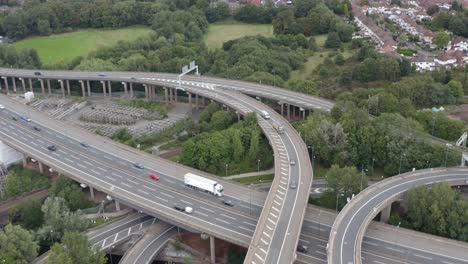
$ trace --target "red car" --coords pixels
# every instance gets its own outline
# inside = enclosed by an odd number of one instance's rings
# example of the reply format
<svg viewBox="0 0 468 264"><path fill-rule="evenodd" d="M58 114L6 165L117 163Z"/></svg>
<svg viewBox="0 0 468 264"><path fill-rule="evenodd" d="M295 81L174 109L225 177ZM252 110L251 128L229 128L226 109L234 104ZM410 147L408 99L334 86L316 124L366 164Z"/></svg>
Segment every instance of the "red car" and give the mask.
<svg viewBox="0 0 468 264"><path fill-rule="evenodd" d="M159 180L160 178L158 175L151 173L150 172L149 177L154 180Z"/></svg>

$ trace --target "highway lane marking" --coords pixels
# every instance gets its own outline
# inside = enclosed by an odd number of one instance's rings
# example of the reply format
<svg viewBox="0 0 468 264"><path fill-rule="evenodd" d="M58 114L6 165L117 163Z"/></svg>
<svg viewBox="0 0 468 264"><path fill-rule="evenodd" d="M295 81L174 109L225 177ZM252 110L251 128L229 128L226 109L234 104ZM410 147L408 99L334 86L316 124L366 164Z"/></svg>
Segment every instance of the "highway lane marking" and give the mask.
<svg viewBox="0 0 468 264"><path fill-rule="evenodd" d="M168 202L168 200L163 198L161 198L157 196L153 196L153 197L163 201Z"/></svg>
<svg viewBox="0 0 468 264"><path fill-rule="evenodd" d="M434 258L424 256L417 254L412 254L417 257L426 259L431 260Z"/></svg>
<svg viewBox="0 0 468 264"><path fill-rule="evenodd" d="M173 184L176 182L171 180L170 180L166 178L165 177L165 181L167 181Z"/></svg>
<svg viewBox="0 0 468 264"><path fill-rule="evenodd" d="M29 140L22 136L19 137L25 141L27 141Z"/></svg>
<svg viewBox="0 0 468 264"><path fill-rule="evenodd" d="M362 242L373 246L380 246L377 244L366 241L364 241Z"/></svg>
<svg viewBox="0 0 468 264"><path fill-rule="evenodd" d="M214 213L214 211L210 209L206 208L202 206L200 206L200 209L213 213ZM248 223L246 222L244 221L244 223Z"/></svg>
<svg viewBox="0 0 468 264"><path fill-rule="evenodd" d="M285 193L279 190L277 190L278 192L279 193L284 196L285 194Z"/></svg>
<svg viewBox="0 0 468 264"><path fill-rule="evenodd" d="M80 158L78 158L78 157L74 155L70 155L70 157L72 157L74 159L80 160Z"/></svg>
<svg viewBox="0 0 468 264"><path fill-rule="evenodd" d="M280 185L278 187L284 190L286 190L286 188L284 186Z"/></svg>
<svg viewBox="0 0 468 264"><path fill-rule="evenodd" d="M45 144L45 142L39 139L36 140L36 141L42 144Z"/></svg>
<svg viewBox="0 0 468 264"><path fill-rule="evenodd" d="M98 169L104 172L108 171L107 170L103 168L99 167L95 167Z"/></svg>
<svg viewBox="0 0 468 264"><path fill-rule="evenodd" d="M319 244L317 244L317 246L322 248L326 249L326 246Z"/></svg>
<svg viewBox="0 0 468 264"><path fill-rule="evenodd" d="M134 184L138 184L138 182L132 180L127 178L126 180L129 182L133 183Z"/></svg>
<svg viewBox="0 0 468 264"><path fill-rule="evenodd" d="M253 232L253 230L240 226L237 227L240 228L250 232ZM208 216L207 214L206 216Z"/></svg>
<svg viewBox="0 0 468 264"><path fill-rule="evenodd" d="M274 226L276 226L276 222L275 222L268 217L267 220L271 222Z"/></svg>
<svg viewBox="0 0 468 264"><path fill-rule="evenodd" d="M268 225L265 226L270 230L273 230L273 228Z"/></svg>
<svg viewBox="0 0 468 264"><path fill-rule="evenodd" d="M129 188L132 188L132 186L123 182L121 182L119 183Z"/></svg>
<svg viewBox="0 0 468 264"><path fill-rule="evenodd" d="M299 239L300 242L301 240L301 242L306 244L310 244L310 242L302 239Z"/></svg>
<svg viewBox="0 0 468 264"><path fill-rule="evenodd" d="M124 178L122 176L113 172L111 174L119 178ZM147 186L142 186L145 187Z"/></svg>
<svg viewBox="0 0 468 264"><path fill-rule="evenodd" d="M262 248L259 249L265 254L267 254L267 251L266 251Z"/></svg>
<svg viewBox="0 0 468 264"><path fill-rule="evenodd" d="M314 251L317 253L321 255L326 255L326 253L319 251Z"/></svg>
<svg viewBox="0 0 468 264"><path fill-rule="evenodd" d="M260 257L256 252L255 255L255 256L263 262L266 261L264 259Z"/></svg>
<svg viewBox="0 0 468 264"><path fill-rule="evenodd" d="M272 207L273 209L279 213L280 211L280 210L273 206Z"/></svg>
<svg viewBox="0 0 468 264"><path fill-rule="evenodd" d="M207 214L199 212L200 211L195 211L196 214L198 214L202 215L206 217L209 217Z"/></svg>
<svg viewBox="0 0 468 264"><path fill-rule="evenodd" d="M398 252L403 253L404 251L403 250L395 249L390 247L386 247L387 249Z"/></svg>
<svg viewBox="0 0 468 264"><path fill-rule="evenodd" d="M106 175L105 178L107 178L113 181L114 179L111 177Z"/></svg>
<svg viewBox="0 0 468 264"><path fill-rule="evenodd" d="M85 169L87 169L87 167L79 163L76 163L76 165Z"/></svg>
<svg viewBox="0 0 468 264"><path fill-rule="evenodd" d="M5 131L10 132L10 130L6 128L3 128Z"/></svg>
<svg viewBox="0 0 468 264"><path fill-rule="evenodd" d="M74 163L74 161L65 157L64 158L64 159L71 163Z"/></svg>
<svg viewBox="0 0 468 264"><path fill-rule="evenodd" d="M104 158L111 160L113 160L112 157L111 157L107 155L103 155Z"/></svg>
<svg viewBox="0 0 468 264"><path fill-rule="evenodd" d="M250 222L243 221L243 223L244 223L251 226L256 227L256 224L248 223Z"/></svg>
<svg viewBox="0 0 468 264"><path fill-rule="evenodd" d="M171 198L176 198L174 196L167 194L163 192L158 192L161 194Z"/></svg>
<svg viewBox="0 0 468 264"><path fill-rule="evenodd" d="M270 215L276 218L278 218L278 216L274 214L272 213L274 212L270 212Z"/></svg>
<svg viewBox="0 0 468 264"><path fill-rule="evenodd" d="M374 263L381 264L386 264L386 263L375 260L374 259Z"/></svg>
<svg viewBox="0 0 468 264"><path fill-rule="evenodd" d="M180 201L183 203L186 203L193 206L193 203L186 201L181 199Z"/></svg>
<svg viewBox="0 0 468 264"><path fill-rule="evenodd" d="M233 220L236 220L236 218L226 215L222 213L221 214L221 215L227 218L229 218Z"/></svg>
<svg viewBox="0 0 468 264"><path fill-rule="evenodd" d="M30 142L30 144L34 145L35 146L39 146L34 142Z"/></svg>
<svg viewBox="0 0 468 264"><path fill-rule="evenodd" d="M84 163L85 163L90 166L95 166L93 164L85 160L81 161Z"/></svg>
<svg viewBox="0 0 468 264"><path fill-rule="evenodd" d="M138 189L136 190L147 195L149 195L149 193L140 189Z"/></svg>
<svg viewBox="0 0 468 264"><path fill-rule="evenodd" d="M277 202L275 198L274 201L278 206L281 206L281 203Z"/></svg>
<svg viewBox="0 0 468 264"><path fill-rule="evenodd" d="M455 263L444 261L442 261L443 263L448 264L455 264Z"/></svg>
<svg viewBox="0 0 468 264"><path fill-rule="evenodd" d="M221 219L217 218L215 218L216 220L224 223L230 225L231 223Z"/></svg>
<svg viewBox="0 0 468 264"><path fill-rule="evenodd" d="M91 169L91 172L96 173L94 174L103 175L101 173L95 170Z"/></svg>

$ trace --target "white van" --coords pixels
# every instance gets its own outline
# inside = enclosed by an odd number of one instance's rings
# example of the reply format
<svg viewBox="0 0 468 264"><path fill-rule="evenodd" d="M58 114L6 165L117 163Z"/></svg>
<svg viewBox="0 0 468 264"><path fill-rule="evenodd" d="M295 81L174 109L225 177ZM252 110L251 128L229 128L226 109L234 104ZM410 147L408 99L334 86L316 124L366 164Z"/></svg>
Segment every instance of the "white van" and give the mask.
<svg viewBox="0 0 468 264"><path fill-rule="evenodd" d="M270 116L268 112L264 110L261 111L261 116L265 119L270 119Z"/></svg>
<svg viewBox="0 0 468 264"><path fill-rule="evenodd" d="M193 208L191 207L185 207L185 211L186 213L191 214L193 212Z"/></svg>

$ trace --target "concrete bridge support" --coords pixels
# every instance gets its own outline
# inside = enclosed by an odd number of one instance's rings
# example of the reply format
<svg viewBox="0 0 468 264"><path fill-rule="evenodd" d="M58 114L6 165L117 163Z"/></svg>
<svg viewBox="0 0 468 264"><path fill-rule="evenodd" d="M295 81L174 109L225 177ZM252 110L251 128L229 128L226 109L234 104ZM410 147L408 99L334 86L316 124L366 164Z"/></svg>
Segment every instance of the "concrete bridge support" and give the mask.
<svg viewBox="0 0 468 264"><path fill-rule="evenodd" d="M25 81L23 78L19 78L20 82L21 81L23 92L26 92L26 88Z"/></svg>
<svg viewBox="0 0 468 264"><path fill-rule="evenodd" d="M381 212L380 218L380 222L384 222L387 223L389 219L391 213L391 209L392 205L390 203L388 206L384 208Z"/></svg>
<svg viewBox="0 0 468 264"><path fill-rule="evenodd" d="M38 162L39 172L42 173L44 173L43 165L39 160Z"/></svg>
<svg viewBox="0 0 468 264"><path fill-rule="evenodd" d="M124 95L127 96L128 95L127 84L126 82L121 82L122 86L123 84L124 91Z"/></svg>
<svg viewBox="0 0 468 264"><path fill-rule="evenodd" d="M28 157L24 156L23 155L22 162L23 167L26 167L27 165L27 158Z"/></svg>
<svg viewBox="0 0 468 264"><path fill-rule="evenodd" d="M93 200L94 200L95 196L93 187L90 186L89 188L90 192L90 195Z"/></svg>
<svg viewBox="0 0 468 264"><path fill-rule="evenodd" d="M130 98L133 98L134 97L133 88L133 83L130 83Z"/></svg>
<svg viewBox="0 0 468 264"><path fill-rule="evenodd" d="M210 237L210 262L211 264L215 264L216 263L215 248L215 237L211 236Z"/></svg>
<svg viewBox="0 0 468 264"><path fill-rule="evenodd" d="M69 80L66 80L67 91L67 95L70 96L71 94L70 84Z"/></svg>
<svg viewBox="0 0 468 264"><path fill-rule="evenodd" d="M33 89L32 80L30 77L28 80L31 93L32 91L33 93Z"/></svg>
<svg viewBox="0 0 468 264"><path fill-rule="evenodd" d="M280 112L282 117L283 115L284 117L284 104L282 102L278 102L279 105L280 103L281 111L282 112Z"/></svg>
<svg viewBox="0 0 468 264"><path fill-rule="evenodd" d="M89 80L85 81L87 82L87 86L88 96L91 97L91 88L90 81Z"/></svg>
<svg viewBox="0 0 468 264"><path fill-rule="evenodd" d="M168 105L169 103L168 93L168 89L165 87L163 87L164 91L164 96L165 104Z"/></svg>
<svg viewBox="0 0 468 264"><path fill-rule="evenodd" d="M4 80L6 89L6 93L9 94L9 88L8 81L7 77L2 77Z"/></svg>
<svg viewBox="0 0 468 264"><path fill-rule="evenodd" d="M190 112L192 112L193 108L192 101L192 94L191 93L187 93L188 95L189 104L190 108Z"/></svg>
<svg viewBox="0 0 468 264"><path fill-rule="evenodd" d="M148 93L149 93L148 89L148 85L147 84L143 84L145 91L145 99L147 102L149 97Z"/></svg>
<svg viewBox="0 0 468 264"><path fill-rule="evenodd" d="M84 82L85 81L79 80L79 82L81 86L82 92L82 96L83 98L86 97L86 94Z"/></svg>
<svg viewBox="0 0 468 264"><path fill-rule="evenodd" d="M63 80L58 80L60 84L61 88L61 92L63 99L65 96L65 90Z"/></svg>
<svg viewBox="0 0 468 264"><path fill-rule="evenodd" d="M13 90L16 94L17 90L15 77L12 77L13 89Z"/></svg>
<svg viewBox="0 0 468 264"><path fill-rule="evenodd" d="M106 82L104 81L100 81L100 82L102 86L103 92L103 96L106 97Z"/></svg>
<svg viewBox="0 0 468 264"><path fill-rule="evenodd" d="M176 104L178 101L178 96L177 98L178 94L178 90L176 89L174 89L174 96Z"/></svg>
<svg viewBox="0 0 468 264"><path fill-rule="evenodd" d="M112 97L112 90L111 81L108 81L107 83L108 93L109 97Z"/></svg>
<svg viewBox="0 0 468 264"><path fill-rule="evenodd" d="M121 210L120 207L120 203L118 201L114 201L115 203L115 205L116 211L120 211Z"/></svg>
<svg viewBox="0 0 468 264"><path fill-rule="evenodd" d="M51 87L50 80L47 80L48 92L49 97L51 94Z"/></svg>
<svg viewBox="0 0 468 264"><path fill-rule="evenodd" d="M41 93L44 97L45 94L45 92L44 81L42 79L39 79L39 80L41 87Z"/></svg>
<svg viewBox="0 0 468 264"><path fill-rule="evenodd" d="M290 104L286 104L287 106L287 118L289 121L291 117L290 113L291 111L291 107Z"/></svg>
<svg viewBox="0 0 468 264"><path fill-rule="evenodd" d="M195 101L196 109L198 112L199 108L199 97L197 93L195 96Z"/></svg>

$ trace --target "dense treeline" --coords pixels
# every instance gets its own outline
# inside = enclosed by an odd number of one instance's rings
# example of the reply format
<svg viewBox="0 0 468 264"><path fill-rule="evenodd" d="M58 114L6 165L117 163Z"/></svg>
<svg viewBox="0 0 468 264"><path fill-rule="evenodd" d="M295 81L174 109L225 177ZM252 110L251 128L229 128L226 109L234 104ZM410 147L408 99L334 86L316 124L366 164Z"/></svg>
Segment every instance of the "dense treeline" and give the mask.
<svg viewBox="0 0 468 264"><path fill-rule="evenodd" d="M428 233L468 242L468 202L458 191L454 190L446 183L436 183L430 187L426 186L422 186L412 189L407 193L404 205L406 211L404 215L392 214L390 219L390 223L397 225L401 222L401 226Z"/></svg>
<svg viewBox="0 0 468 264"><path fill-rule="evenodd" d="M24 68L40 68L42 65L41 61L35 49L17 49L12 46L6 45L0 45L0 63L3 67Z"/></svg>
<svg viewBox="0 0 468 264"><path fill-rule="evenodd" d="M459 36L468 37L468 11L461 11L463 12L458 12L454 15L447 12L441 12L435 16L432 20L425 22L426 26L432 30L436 31L444 29L449 30L455 34Z"/></svg>
<svg viewBox="0 0 468 264"><path fill-rule="evenodd" d="M261 135L260 129L257 125L257 118L254 113L246 115L243 121L233 124L234 119L232 114L220 109L219 105L215 104L210 104L202 113L200 117L200 131L201 133L187 141L183 146L181 156L179 161L184 164L201 170L220 175L241 173L249 171L253 168L270 168L273 164L273 157L267 141Z"/></svg>

